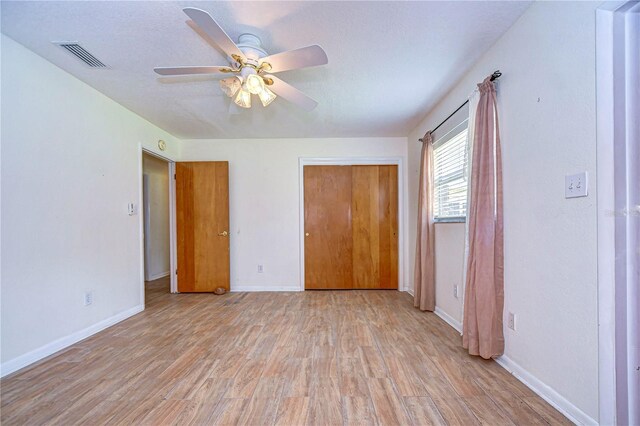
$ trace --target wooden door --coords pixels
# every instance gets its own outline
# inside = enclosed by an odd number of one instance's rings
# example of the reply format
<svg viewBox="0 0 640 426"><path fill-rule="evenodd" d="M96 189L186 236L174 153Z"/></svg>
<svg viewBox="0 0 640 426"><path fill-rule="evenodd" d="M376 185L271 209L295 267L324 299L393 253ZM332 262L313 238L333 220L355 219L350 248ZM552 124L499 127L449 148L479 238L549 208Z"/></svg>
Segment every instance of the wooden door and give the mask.
<svg viewBox="0 0 640 426"><path fill-rule="evenodd" d="M398 289L398 186L397 165L358 165L354 166L304 166L305 263L305 289Z"/></svg>
<svg viewBox="0 0 640 426"><path fill-rule="evenodd" d="M352 200L353 266L353 288L362 289L398 289L398 194L397 165L354 165L352 169Z"/></svg>
<svg viewBox="0 0 640 426"><path fill-rule="evenodd" d="M178 162L176 166L176 207L178 267L177 265L178 292L213 292L218 286L230 290L229 223L228 167L228 162Z"/></svg>
<svg viewBox="0 0 640 426"><path fill-rule="evenodd" d="M351 166L305 166L304 171L305 258L305 289L352 289L352 243L351 220Z"/></svg>

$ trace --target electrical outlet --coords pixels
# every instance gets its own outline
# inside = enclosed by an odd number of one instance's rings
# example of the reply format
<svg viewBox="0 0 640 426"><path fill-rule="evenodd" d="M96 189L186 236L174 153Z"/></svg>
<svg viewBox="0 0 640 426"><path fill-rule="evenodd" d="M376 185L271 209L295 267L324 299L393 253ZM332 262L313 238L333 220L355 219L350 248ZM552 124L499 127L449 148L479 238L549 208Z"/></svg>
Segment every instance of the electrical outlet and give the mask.
<svg viewBox="0 0 640 426"><path fill-rule="evenodd" d="M262 273L264 272L263 270L263 266L262 264L258 264L258 265L257 269L258 273Z"/></svg>
<svg viewBox="0 0 640 426"><path fill-rule="evenodd" d="M455 285L453 287L453 294L455 298L458 298L459 297L458 292L458 287L459 286Z"/></svg>
<svg viewBox="0 0 640 426"><path fill-rule="evenodd" d="M84 302L85 306L87 306L91 305L93 300L92 291L86 291L84 297Z"/></svg>
<svg viewBox="0 0 640 426"><path fill-rule="evenodd" d="M508 322L507 324L509 329L512 329L514 332L516 329L516 318L514 313L510 312L508 314Z"/></svg>

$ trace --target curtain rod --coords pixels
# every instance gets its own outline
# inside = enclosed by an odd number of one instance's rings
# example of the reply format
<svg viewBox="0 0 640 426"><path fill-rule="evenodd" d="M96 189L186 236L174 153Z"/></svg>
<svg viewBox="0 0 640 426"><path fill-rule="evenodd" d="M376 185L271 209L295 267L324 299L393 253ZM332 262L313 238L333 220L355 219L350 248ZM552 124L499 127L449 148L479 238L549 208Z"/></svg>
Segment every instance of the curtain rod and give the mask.
<svg viewBox="0 0 640 426"><path fill-rule="evenodd" d="M452 117L461 109L466 105L468 104L469 100L467 99L463 104L459 106L456 110L447 117L439 124L432 130L428 133L433 133L445 123ZM498 69L491 74L490 81L493 81L500 77L502 74ZM423 138L421 138L417 141L422 142L423 142Z"/></svg>

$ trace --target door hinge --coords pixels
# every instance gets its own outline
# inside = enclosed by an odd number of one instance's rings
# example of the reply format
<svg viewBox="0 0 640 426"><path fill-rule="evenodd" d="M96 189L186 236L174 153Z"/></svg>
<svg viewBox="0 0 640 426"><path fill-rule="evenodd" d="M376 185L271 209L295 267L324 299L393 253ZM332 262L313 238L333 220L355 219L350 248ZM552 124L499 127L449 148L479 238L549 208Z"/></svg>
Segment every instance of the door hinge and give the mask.
<svg viewBox="0 0 640 426"><path fill-rule="evenodd" d="M175 272L176 276L178 274L178 270L176 268Z"/></svg>
<svg viewBox="0 0 640 426"><path fill-rule="evenodd" d="M176 174L174 174L174 180L176 180Z"/></svg>

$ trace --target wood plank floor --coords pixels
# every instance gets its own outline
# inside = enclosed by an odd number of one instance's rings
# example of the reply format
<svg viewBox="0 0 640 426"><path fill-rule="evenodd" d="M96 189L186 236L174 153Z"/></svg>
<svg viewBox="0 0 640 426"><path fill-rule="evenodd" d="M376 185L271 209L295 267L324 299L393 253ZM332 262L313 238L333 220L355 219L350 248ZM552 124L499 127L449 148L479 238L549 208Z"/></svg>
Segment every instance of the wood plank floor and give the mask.
<svg viewBox="0 0 640 426"><path fill-rule="evenodd" d="M521 425L572 424L493 361L468 356L461 347L461 336L436 316L413 309L411 296L395 291L336 291L289 293L233 293L222 296L199 294L168 295L168 280L151 282L147 290L147 310L1 381L1 421L3 425L147 424L346 425L478 425Z"/></svg>

